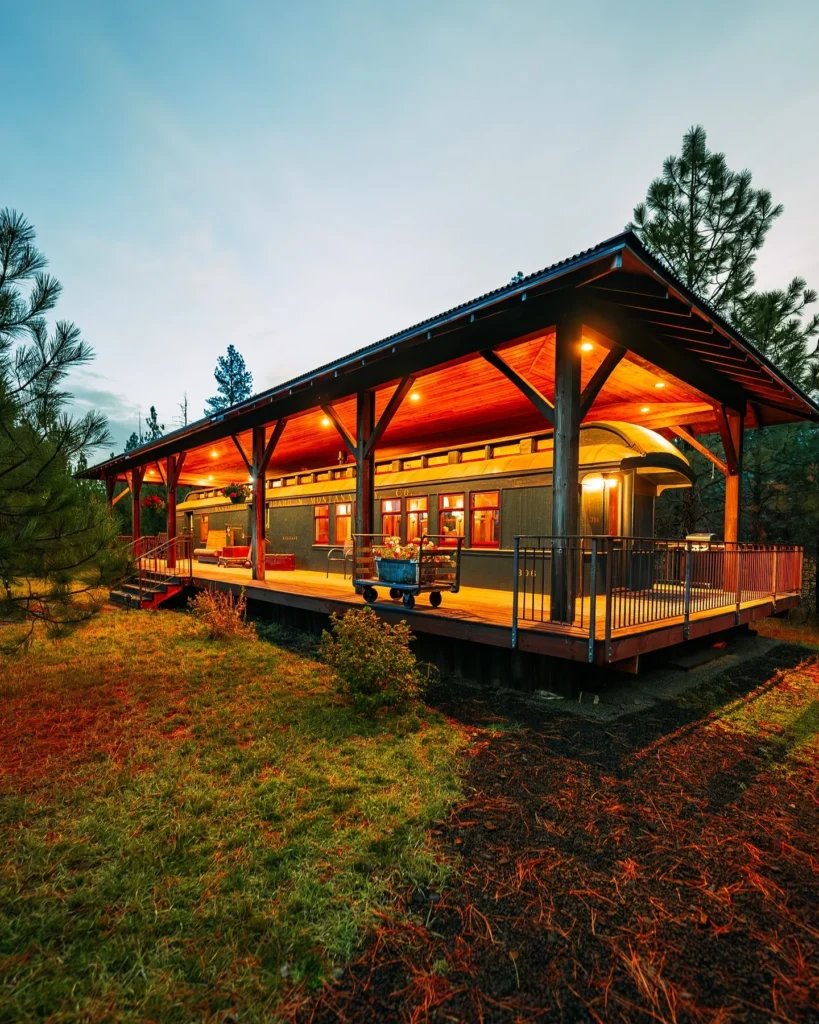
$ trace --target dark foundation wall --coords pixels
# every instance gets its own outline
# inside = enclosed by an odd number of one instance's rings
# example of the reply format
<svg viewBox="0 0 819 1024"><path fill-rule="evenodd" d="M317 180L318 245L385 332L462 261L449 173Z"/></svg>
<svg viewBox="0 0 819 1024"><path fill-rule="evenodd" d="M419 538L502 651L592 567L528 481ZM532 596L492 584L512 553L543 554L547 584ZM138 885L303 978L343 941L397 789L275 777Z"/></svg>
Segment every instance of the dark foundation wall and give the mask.
<svg viewBox="0 0 819 1024"><path fill-rule="evenodd" d="M488 687L506 687L530 693L539 690L546 690L568 697L574 696L587 685L588 665L517 650L415 632L412 650L419 662L435 664L444 679L451 678L466 680ZM318 637L331 626L329 616L287 606L248 599L248 612L255 619L274 622Z"/></svg>

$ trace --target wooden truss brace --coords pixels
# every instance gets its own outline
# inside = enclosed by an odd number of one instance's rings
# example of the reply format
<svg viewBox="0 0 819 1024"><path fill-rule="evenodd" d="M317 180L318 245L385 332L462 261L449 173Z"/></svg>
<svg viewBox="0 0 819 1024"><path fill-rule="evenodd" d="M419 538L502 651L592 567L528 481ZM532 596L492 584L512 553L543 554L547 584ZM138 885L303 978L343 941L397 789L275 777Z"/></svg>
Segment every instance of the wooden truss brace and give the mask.
<svg viewBox="0 0 819 1024"><path fill-rule="evenodd" d="M262 478L266 472L273 454L285 428L287 420L283 418L278 420L266 444L264 444L264 429L254 436L261 439L261 444L257 441L254 445L253 464L248 464L249 471L256 478ZM234 440L241 451L237 441L234 436Z"/></svg>
<svg viewBox="0 0 819 1024"><path fill-rule="evenodd" d="M672 426L668 428L671 432L684 440L709 461L724 475L728 475L728 466L695 437L689 430L676 426Z"/></svg>
<svg viewBox="0 0 819 1024"><path fill-rule="evenodd" d="M483 350L479 353L488 363L509 379L547 421L550 425L554 427L554 405L532 384L505 362L503 358L494 351L490 350Z"/></svg>
<svg viewBox="0 0 819 1024"><path fill-rule="evenodd" d="M415 375L406 375L398 384L381 416L375 425L368 439L360 445L349 434L333 406L325 403L321 407L323 412L332 422L348 450L357 462L367 459L372 453L395 415L403 400L411 390L416 380Z"/></svg>
<svg viewBox="0 0 819 1024"><path fill-rule="evenodd" d="M118 495L113 498L111 502L111 506L114 506L123 498L130 492L130 486L126 484L125 489Z"/></svg>
<svg viewBox="0 0 819 1024"><path fill-rule="evenodd" d="M166 487L171 488L175 488L178 484L179 478L186 459L186 452L183 452L176 456L167 456Z"/></svg>
<svg viewBox="0 0 819 1024"><path fill-rule="evenodd" d="M167 486L166 474L164 473L160 462L156 461L154 464L160 477L161 483Z"/></svg>
<svg viewBox="0 0 819 1024"><path fill-rule="evenodd" d="M727 467L727 475L731 475L737 472L741 455L741 451L735 443L734 436L729 418L729 412L724 405L715 405L714 410L725 453L725 459ZM741 413L734 413L734 416L741 416Z"/></svg>
<svg viewBox="0 0 819 1024"><path fill-rule="evenodd" d="M615 368L626 354L626 349L618 345L613 345L586 385L580 397L580 412L579 417L581 422L585 418L604 385Z"/></svg>
<svg viewBox="0 0 819 1024"><path fill-rule="evenodd" d="M128 479L129 489L133 492L135 496L141 487L146 470L146 466L135 466L130 472Z"/></svg>
<svg viewBox="0 0 819 1024"><path fill-rule="evenodd" d="M231 438L238 451L241 456L247 470L249 474L252 474L252 465L241 445L237 436L231 434Z"/></svg>

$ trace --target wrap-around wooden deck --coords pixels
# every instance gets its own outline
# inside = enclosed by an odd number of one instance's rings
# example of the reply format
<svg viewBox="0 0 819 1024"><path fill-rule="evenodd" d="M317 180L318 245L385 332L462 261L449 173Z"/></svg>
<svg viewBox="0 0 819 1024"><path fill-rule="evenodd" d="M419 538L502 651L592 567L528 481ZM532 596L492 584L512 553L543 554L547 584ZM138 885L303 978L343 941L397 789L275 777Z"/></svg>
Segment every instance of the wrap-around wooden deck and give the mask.
<svg viewBox="0 0 819 1024"><path fill-rule="evenodd" d="M734 594L724 593L724 604L713 594L709 610L691 613L686 638L682 616L674 615L647 623L612 630L610 645L605 643L605 612L602 600L598 600L595 617L594 662L601 664L623 661L639 654L731 628L798 605L799 594L790 592L744 601L738 607ZM379 592L379 600L371 606L387 621L406 620L415 632L509 648L512 643L513 596L510 591L462 587L458 594L444 593L442 606L433 610L424 594L418 598L412 610L389 598L385 589ZM194 585L202 587L210 584L237 592L243 587L248 598L324 614L365 606L363 598L356 593L349 578L302 570L283 572L267 571L265 581L252 580L250 570L194 562L192 568ZM520 650L586 662L590 660L588 625L585 629L520 618L518 622L517 646ZM588 623L588 598L584 599L583 622Z"/></svg>

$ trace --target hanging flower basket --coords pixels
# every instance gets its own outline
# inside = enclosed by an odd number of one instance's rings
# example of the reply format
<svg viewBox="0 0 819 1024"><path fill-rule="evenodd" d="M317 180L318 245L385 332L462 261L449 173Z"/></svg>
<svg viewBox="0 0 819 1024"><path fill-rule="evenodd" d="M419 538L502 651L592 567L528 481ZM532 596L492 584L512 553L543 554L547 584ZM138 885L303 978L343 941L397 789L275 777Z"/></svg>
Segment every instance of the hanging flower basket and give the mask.
<svg viewBox="0 0 819 1024"><path fill-rule="evenodd" d="M151 511L149 510L162 511L165 507L165 501L158 495L149 495L142 499L141 506L144 510Z"/></svg>
<svg viewBox="0 0 819 1024"><path fill-rule="evenodd" d="M250 497L250 490L248 486L244 484L230 484L222 489L222 493L234 504L243 504L248 502Z"/></svg>

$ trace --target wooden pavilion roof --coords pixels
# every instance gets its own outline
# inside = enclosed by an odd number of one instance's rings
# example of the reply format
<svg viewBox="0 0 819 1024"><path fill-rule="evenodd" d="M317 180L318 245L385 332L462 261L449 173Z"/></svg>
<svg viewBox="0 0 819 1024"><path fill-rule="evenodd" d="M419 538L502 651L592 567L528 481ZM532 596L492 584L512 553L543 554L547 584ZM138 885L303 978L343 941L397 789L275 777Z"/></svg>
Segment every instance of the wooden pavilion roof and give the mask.
<svg viewBox="0 0 819 1024"><path fill-rule="evenodd" d="M252 427L287 419L267 475L331 464L344 446L321 407L330 402L348 433L354 436L356 393L363 389L376 391L376 417L380 417L401 378L410 373L416 380L378 443L379 459L489 437L544 430L544 416L482 352L492 351L547 399L554 395L554 323L567 302L576 306L583 323L582 387L587 384L614 345L627 350L585 413L585 419L625 421L657 429L681 426L693 434L716 432L720 407L744 414L746 427L819 418L819 406L790 382L710 307L687 290L629 231L585 252L450 311L135 450L86 470L85 477L121 477L133 467L146 466L146 482L160 483L164 456L186 452L179 483L198 486L224 484L248 478Z"/></svg>

